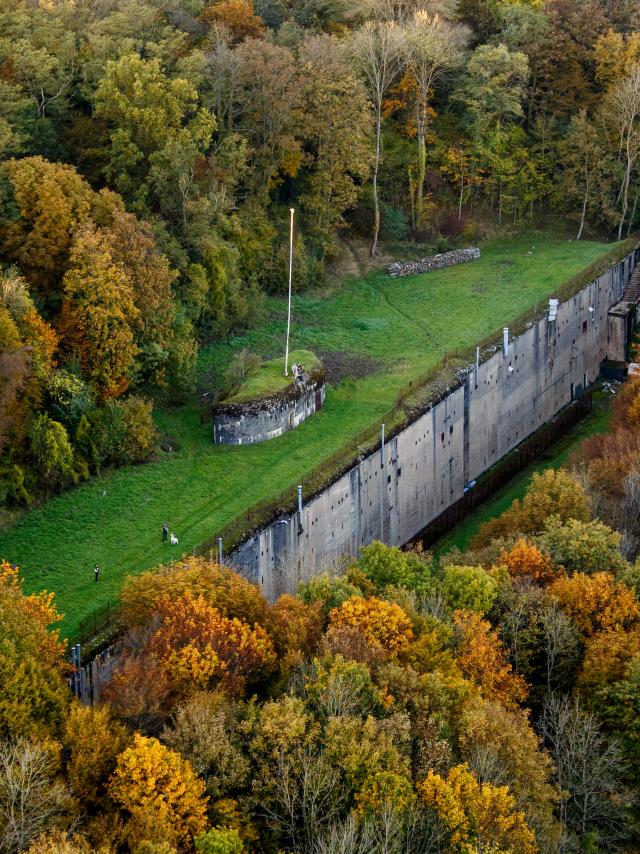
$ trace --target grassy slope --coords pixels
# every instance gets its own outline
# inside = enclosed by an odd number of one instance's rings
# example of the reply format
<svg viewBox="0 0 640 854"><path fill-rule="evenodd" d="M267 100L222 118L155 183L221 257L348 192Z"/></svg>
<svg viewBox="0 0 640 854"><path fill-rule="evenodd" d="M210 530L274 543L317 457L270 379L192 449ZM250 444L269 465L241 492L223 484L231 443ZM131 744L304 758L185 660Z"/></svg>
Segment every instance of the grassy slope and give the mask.
<svg viewBox="0 0 640 854"><path fill-rule="evenodd" d="M585 438L608 431L612 414L610 405L611 399L609 394L601 391L594 395L593 411L581 421L539 459L521 472L496 494L454 528L433 547L434 554L440 558L455 546L463 550L468 548L472 539L485 522L499 516L510 507L513 501L523 497L534 473L551 468L557 469L563 466L571 454L577 450Z"/></svg>
<svg viewBox="0 0 640 854"><path fill-rule="evenodd" d="M224 399L225 403L243 402L253 400L282 390L293 382L292 373L288 377L284 377L284 356L279 357L263 363L255 372L246 377L238 389L231 395ZM289 366L295 363L301 363L307 371L320 365L319 361L311 351L299 349L290 353Z"/></svg>
<svg viewBox="0 0 640 854"><path fill-rule="evenodd" d="M295 297L292 344L315 351L345 351L380 359L382 371L329 389L325 408L294 431L254 447L213 447L209 425L200 426L196 410L189 407L157 414L159 427L174 437L175 452L163 454L157 462L107 473L31 511L0 536L0 555L22 566L28 590L53 589L60 610L66 615L62 630L74 633L80 619L118 592L123 576L178 557L206 539L250 505L289 486L391 407L399 385L435 364L446 350L470 345L530 307L610 248L602 244L548 240L539 236L485 243L481 261L401 280L377 274L346 282L329 298ZM268 358L277 355L284 340L286 301L270 300L267 320L255 329L202 354L203 371L224 366L233 351L246 346ZM166 519L180 540L179 548L161 544L161 525ZM97 561L103 569L98 585L93 582L93 566Z"/></svg>

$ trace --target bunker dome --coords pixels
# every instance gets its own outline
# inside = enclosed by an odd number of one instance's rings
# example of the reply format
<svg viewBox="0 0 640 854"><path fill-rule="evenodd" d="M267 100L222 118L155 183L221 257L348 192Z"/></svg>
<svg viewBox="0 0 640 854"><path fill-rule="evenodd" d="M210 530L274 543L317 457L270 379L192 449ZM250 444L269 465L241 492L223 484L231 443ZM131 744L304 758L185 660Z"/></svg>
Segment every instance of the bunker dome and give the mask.
<svg viewBox="0 0 640 854"><path fill-rule="evenodd" d="M284 361L282 357L263 363L212 408L214 444L252 444L274 438L295 427L323 406L325 398L325 373L321 363L311 351L298 350L291 353L290 358L289 377L284 377Z"/></svg>

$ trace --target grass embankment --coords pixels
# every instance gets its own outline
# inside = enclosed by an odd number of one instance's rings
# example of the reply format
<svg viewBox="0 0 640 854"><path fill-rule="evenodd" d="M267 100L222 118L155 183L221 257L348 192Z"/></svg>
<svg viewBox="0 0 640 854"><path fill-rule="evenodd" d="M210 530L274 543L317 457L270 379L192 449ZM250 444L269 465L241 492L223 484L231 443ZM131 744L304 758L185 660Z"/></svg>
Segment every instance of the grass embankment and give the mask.
<svg viewBox="0 0 640 854"><path fill-rule="evenodd" d="M611 406L612 394L599 389L593 395L593 411L566 433L564 437L552 446L535 462L524 469L490 499L485 502L442 538L431 549L437 557L441 557L455 547L463 551L469 548L472 539L484 523L499 516L510 507L514 499L522 499L534 474L550 468L558 469L564 466L570 456L577 450L585 439L598 434L606 433L609 429L612 413Z"/></svg>
<svg viewBox="0 0 640 854"><path fill-rule="evenodd" d="M480 261L397 281L381 273L344 281L331 294L294 296L292 346L311 349L326 363L338 353L348 375L352 363L356 374L363 374L362 364L375 364L377 371L357 378L347 376L328 390L325 407L294 431L257 446L212 446L210 424L201 425L195 406L157 413L158 426L172 437L173 451L146 465L109 472L30 511L0 535L0 555L22 566L27 591L51 589L64 618L63 632L73 634L83 618L109 599L115 600L124 576L182 556L210 537L256 501L265 501L297 482L304 482L305 474L386 413L393 404L400 386L436 365L445 351L470 346L544 299L560 285L613 247L599 243L547 239L539 236L495 241L484 244ZM253 330L201 353L202 372L223 371L233 353L245 347L269 359L282 352L286 326L286 299L269 300L266 320ZM161 542L161 524L166 520L181 542L173 547ZM98 585L93 582L93 564L103 567Z"/></svg>
<svg viewBox="0 0 640 854"><path fill-rule="evenodd" d="M284 355L262 363L255 371L249 374L235 390L221 401L225 403L239 403L259 399L280 392L293 382L293 376L290 370L287 378L284 374ZM299 349L289 353L289 367L295 363L302 364L307 372L320 367L321 363L313 353L308 350Z"/></svg>

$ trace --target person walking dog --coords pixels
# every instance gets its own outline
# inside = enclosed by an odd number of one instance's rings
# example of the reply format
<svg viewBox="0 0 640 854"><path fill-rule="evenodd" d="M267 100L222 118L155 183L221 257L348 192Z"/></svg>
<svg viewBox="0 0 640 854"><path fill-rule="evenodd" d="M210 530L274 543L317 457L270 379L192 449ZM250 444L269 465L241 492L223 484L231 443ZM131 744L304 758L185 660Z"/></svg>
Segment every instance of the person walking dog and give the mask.
<svg viewBox="0 0 640 854"><path fill-rule="evenodd" d="M167 542L168 540L169 532L169 528L168 523L165 522L162 527L162 542Z"/></svg>

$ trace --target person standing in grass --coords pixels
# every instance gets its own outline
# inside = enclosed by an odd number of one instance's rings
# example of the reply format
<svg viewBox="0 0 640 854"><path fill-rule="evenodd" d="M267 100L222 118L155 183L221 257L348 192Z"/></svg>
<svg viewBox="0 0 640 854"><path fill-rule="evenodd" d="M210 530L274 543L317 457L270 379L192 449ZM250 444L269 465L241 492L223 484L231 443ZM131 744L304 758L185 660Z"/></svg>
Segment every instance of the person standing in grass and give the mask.
<svg viewBox="0 0 640 854"><path fill-rule="evenodd" d="M98 583L100 571L100 567L97 563L94 568L94 575L95 583Z"/></svg>
<svg viewBox="0 0 640 854"><path fill-rule="evenodd" d="M162 527L162 542L166 542L168 541L169 529L168 523L165 522Z"/></svg>

